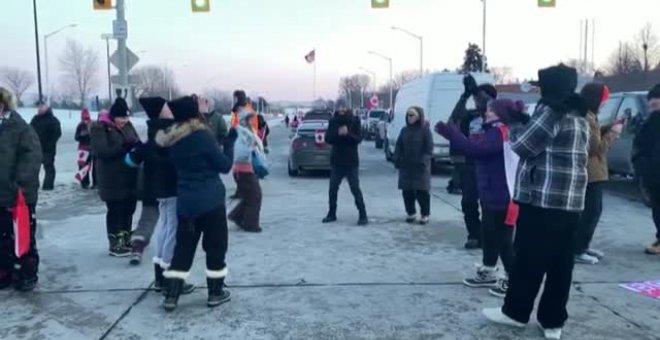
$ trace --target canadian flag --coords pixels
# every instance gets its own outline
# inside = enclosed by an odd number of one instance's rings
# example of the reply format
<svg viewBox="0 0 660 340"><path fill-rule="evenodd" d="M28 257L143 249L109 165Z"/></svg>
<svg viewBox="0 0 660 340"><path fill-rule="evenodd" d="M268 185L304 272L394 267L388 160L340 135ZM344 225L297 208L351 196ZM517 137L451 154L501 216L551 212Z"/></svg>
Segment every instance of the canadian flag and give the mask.
<svg viewBox="0 0 660 340"><path fill-rule="evenodd" d="M516 178L516 174L519 161L519 156L512 150L509 138L509 131L508 127L504 125L500 125L499 128L503 141L503 147L505 170L507 186L511 199L511 200L507 209L507 214L505 218L505 224L514 227L517 221L519 213L519 206L513 201Z"/></svg>
<svg viewBox="0 0 660 340"><path fill-rule="evenodd" d="M305 60L308 62L306 63L310 63L310 64L315 62L315 49L311 51L305 56Z"/></svg>

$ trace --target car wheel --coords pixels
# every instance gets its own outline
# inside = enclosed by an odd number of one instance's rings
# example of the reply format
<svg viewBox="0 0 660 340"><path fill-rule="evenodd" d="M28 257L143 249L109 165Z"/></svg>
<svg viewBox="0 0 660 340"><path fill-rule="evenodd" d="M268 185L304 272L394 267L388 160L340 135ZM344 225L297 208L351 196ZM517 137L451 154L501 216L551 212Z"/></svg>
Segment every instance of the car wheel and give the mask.
<svg viewBox="0 0 660 340"><path fill-rule="evenodd" d="M650 207L651 205L651 201L650 192L643 180L642 177L636 177L636 181L637 187L643 202L648 206Z"/></svg>
<svg viewBox="0 0 660 340"><path fill-rule="evenodd" d="M290 177L297 177L299 175L299 171L295 169L292 169L291 164L290 162L287 162L287 166L288 174Z"/></svg>
<svg viewBox="0 0 660 340"><path fill-rule="evenodd" d="M383 147L383 141L382 139L377 137L375 140L375 145L376 149L382 149Z"/></svg>
<svg viewBox="0 0 660 340"><path fill-rule="evenodd" d="M389 140L386 139L383 146L385 155L386 161L391 162L393 161L393 155L390 149L389 144Z"/></svg>

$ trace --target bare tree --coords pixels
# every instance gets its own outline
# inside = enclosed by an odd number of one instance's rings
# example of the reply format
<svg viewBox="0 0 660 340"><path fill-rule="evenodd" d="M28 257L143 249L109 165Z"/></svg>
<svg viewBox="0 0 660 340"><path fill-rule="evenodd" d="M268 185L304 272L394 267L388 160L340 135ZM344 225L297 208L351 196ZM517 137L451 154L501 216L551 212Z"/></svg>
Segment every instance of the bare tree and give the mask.
<svg viewBox="0 0 660 340"><path fill-rule="evenodd" d="M576 59L572 58L574 59L569 59L563 62L566 66L572 67L576 69L579 74L593 74L595 71L595 65L592 63L588 61L587 62Z"/></svg>
<svg viewBox="0 0 660 340"><path fill-rule="evenodd" d="M215 105L214 109L218 112L224 115L230 114L233 106L233 97L231 93L227 91L223 91L219 89L215 88L211 88L204 91L204 95L209 98L213 99Z"/></svg>
<svg viewBox="0 0 660 340"><path fill-rule="evenodd" d="M31 86L35 83L34 75L30 72L19 68L9 67L5 67L0 70L0 83L1 83L8 87L11 92L13 92L16 97L18 103L21 105L21 98L25 91Z"/></svg>
<svg viewBox="0 0 660 340"><path fill-rule="evenodd" d="M146 96L158 96L169 99L178 96L179 91L173 71L167 68L168 67L150 65L139 68L132 73L133 77L134 85L136 89L136 93L139 97Z"/></svg>
<svg viewBox="0 0 660 340"><path fill-rule="evenodd" d="M609 67L608 67L610 75L625 75L641 71L643 66L635 55L635 50L631 47L630 43L624 42L620 42L619 47L613 54L610 58Z"/></svg>
<svg viewBox="0 0 660 340"><path fill-rule="evenodd" d="M651 23L648 23L642 27L636 36L634 41L636 54L637 58L642 66L644 71L649 71L652 67L656 67L660 66L660 40L656 34Z"/></svg>
<svg viewBox="0 0 660 340"><path fill-rule="evenodd" d="M89 94L97 84L98 78L98 57L95 51L91 48L86 48L81 44L71 39L67 41L64 52L59 59L62 75L62 79L65 86L66 90L70 92L80 101L80 105L84 106Z"/></svg>

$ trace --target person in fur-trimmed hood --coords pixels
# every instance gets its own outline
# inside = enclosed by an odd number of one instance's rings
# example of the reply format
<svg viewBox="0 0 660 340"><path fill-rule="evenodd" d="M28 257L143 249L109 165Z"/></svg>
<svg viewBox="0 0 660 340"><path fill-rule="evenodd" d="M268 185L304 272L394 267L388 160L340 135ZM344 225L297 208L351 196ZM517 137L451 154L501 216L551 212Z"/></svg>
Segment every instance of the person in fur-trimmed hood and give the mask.
<svg viewBox="0 0 660 340"><path fill-rule="evenodd" d="M163 274L166 281L166 297L162 305L165 310L172 311L177 307L179 297L184 289L185 279L189 276L198 242L203 235L203 248L206 254L208 297L207 306L214 307L229 301L231 296L224 288L224 282L227 271L225 260L228 244L228 234L225 201L225 188L219 174L227 174L231 169L236 131L232 129L225 140L222 150L204 121L199 111L197 98L193 96L186 96L167 103L177 123L166 130L157 132L156 141L159 146L169 148L169 157L176 169L177 177L177 212L179 220L173 257L170 267Z"/></svg>
<svg viewBox="0 0 660 340"><path fill-rule="evenodd" d="M258 233L262 231L260 224L260 213L262 201L262 193L258 176L255 174L252 162L253 153L256 152L263 156L265 151L261 140L252 128L252 122L256 113L246 110L240 110L238 118L239 123L235 128L238 136L234 148L233 169L237 183L237 193L240 201L229 214L228 218L238 226L245 231Z"/></svg>

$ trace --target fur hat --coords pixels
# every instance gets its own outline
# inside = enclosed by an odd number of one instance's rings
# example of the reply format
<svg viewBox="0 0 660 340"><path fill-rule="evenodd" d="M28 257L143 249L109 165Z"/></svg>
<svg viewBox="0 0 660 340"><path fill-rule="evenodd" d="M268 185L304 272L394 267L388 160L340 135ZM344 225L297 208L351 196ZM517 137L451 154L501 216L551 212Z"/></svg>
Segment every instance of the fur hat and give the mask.
<svg viewBox="0 0 660 340"><path fill-rule="evenodd" d="M542 98L553 100L563 101L569 97L574 93L577 86L577 82L578 78L576 69L560 63L559 65L539 70L538 73L538 85L540 88Z"/></svg>
<svg viewBox="0 0 660 340"><path fill-rule="evenodd" d="M660 84L657 84L650 90L647 96L648 101L649 100L656 99L660 99Z"/></svg>
<svg viewBox="0 0 660 340"><path fill-rule="evenodd" d="M163 107L167 102L164 98L160 97L144 97L139 99L140 104L144 109L149 119L154 119L158 118Z"/></svg>
<svg viewBox="0 0 660 340"><path fill-rule="evenodd" d="M118 97L112 105L109 112L111 117L113 118L124 117L128 117L130 111L127 103L125 99Z"/></svg>
<svg viewBox="0 0 660 340"><path fill-rule="evenodd" d="M198 105L196 99L191 96L185 96L180 98L173 100L167 103L174 117L175 121L183 121L198 117L199 113Z"/></svg>

